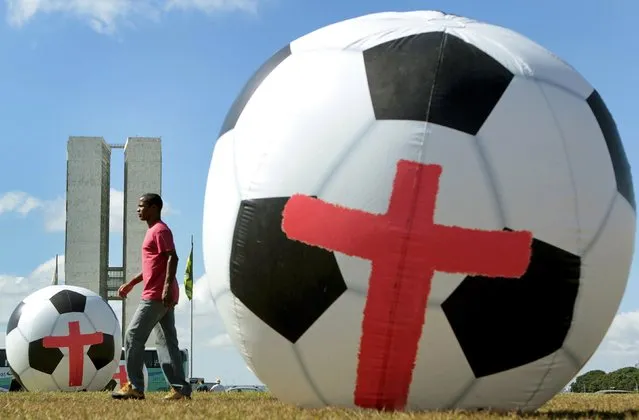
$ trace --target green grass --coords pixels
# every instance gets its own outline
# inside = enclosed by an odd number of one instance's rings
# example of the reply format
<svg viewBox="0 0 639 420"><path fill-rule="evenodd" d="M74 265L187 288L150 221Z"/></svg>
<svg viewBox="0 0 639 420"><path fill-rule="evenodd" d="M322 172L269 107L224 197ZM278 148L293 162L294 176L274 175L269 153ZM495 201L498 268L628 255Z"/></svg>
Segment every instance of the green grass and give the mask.
<svg viewBox="0 0 639 420"><path fill-rule="evenodd" d="M177 419L282 419L443 419L532 418L571 418L597 419L610 418L639 418L639 394L596 395L590 394L560 394L534 413L522 415L515 413L469 412L457 411L410 413L385 413L369 410L353 410L333 408L313 409L303 409L283 403L266 393L193 393L193 400L171 401L162 401L163 393L148 393L145 401L114 401L108 393L25 393L0 393L0 419L117 419L122 420L137 419L154 420L166 418Z"/></svg>

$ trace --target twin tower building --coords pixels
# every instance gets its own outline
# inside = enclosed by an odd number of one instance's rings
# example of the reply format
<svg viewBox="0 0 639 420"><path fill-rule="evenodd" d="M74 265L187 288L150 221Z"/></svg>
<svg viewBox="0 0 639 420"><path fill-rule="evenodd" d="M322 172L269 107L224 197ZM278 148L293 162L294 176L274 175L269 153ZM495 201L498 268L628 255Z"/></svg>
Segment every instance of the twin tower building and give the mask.
<svg viewBox="0 0 639 420"><path fill-rule="evenodd" d="M65 284L83 287L93 291L107 300L120 300L117 291L122 284L141 272L141 245L147 229L146 223L138 219L136 210L140 196L148 192L161 194L162 170L161 138L139 137L129 137L125 144L109 144L101 137L69 137L67 148L66 223L65 252ZM111 154L117 150L124 151L124 199L122 235L122 266L109 266L110 215L111 165ZM134 288L122 303L122 326L123 334L139 303L142 288L141 284ZM146 346L154 346L155 337L150 337Z"/></svg>

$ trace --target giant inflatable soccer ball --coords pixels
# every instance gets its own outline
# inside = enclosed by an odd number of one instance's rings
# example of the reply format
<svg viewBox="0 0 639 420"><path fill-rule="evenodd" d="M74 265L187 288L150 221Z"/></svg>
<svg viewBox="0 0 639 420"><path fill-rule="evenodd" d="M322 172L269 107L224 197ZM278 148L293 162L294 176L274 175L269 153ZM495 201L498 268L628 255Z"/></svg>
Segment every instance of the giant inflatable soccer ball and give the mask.
<svg viewBox="0 0 639 420"><path fill-rule="evenodd" d="M580 370L601 342L617 310L627 282L635 233L635 203L630 170L616 126L599 93L576 70L542 47L509 29L437 12L377 13L328 26L295 40L271 57L253 76L232 105L215 146L207 184L203 225L205 266L216 304L233 342L257 376L283 401L311 407L328 405L402 410L453 408L536 409L563 388Z"/></svg>
<svg viewBox="0 0 639 420"><path fill-rule="evenodd" d="M111 379L118 366L121 352L121 330L118 319L109 304L97 294L82 287L65 286L48 286L37 291L28 296L16 307L8 321L5 344L8 362L13 375L27 391L101 391Z"/></svg>

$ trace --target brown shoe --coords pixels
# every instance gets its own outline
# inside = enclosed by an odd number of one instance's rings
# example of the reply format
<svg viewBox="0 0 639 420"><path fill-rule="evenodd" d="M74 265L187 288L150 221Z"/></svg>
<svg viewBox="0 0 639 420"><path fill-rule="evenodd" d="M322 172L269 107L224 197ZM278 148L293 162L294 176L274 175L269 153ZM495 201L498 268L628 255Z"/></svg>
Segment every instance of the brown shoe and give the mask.
<svg viewBox="0 0 639 420"><path fill-rule="evenodd" d="M172 387L168 394L162 399L167 400L174 400L187 399L191 399L191 395L186 395L180 392L175 388Z"/></svg>
<svg viewBox="0 0 639 420"><path fill-rule="evenodd" d="M120 390L116 391L111 394L112 398L117 399L145 399L145 395L143 391L140 391L136 389L128 382L122 386Z"/></svg>

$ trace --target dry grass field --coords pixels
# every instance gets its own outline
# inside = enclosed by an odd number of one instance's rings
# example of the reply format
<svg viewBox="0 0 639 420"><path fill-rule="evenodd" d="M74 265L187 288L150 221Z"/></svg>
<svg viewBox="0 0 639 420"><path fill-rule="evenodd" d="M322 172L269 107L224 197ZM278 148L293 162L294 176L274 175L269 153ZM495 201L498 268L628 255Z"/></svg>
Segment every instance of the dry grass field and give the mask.
<svg viewBox="0 0 639 420"><path fill-rule="evenodd" d="M591 419L610 419L639 418L639 394L596 395L578 394L560 394L534 413L522 415L515 413L468 412L456 411L420 413L383 413L367 410L324 409L306 410L284 404L266 393L229 393L225 394L209 393L195 393L192 400L162 402L163 393L149 393L145 401L113 401L107 393L19 393L0 393L0 420L17 419L115 419L122 420L143 419L147 420L170 419L273 419L277 420L296 419L407 419L486 419L490 418Z"/></svg>

